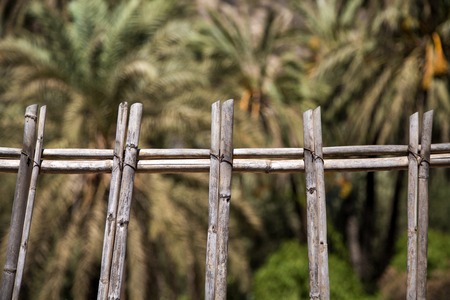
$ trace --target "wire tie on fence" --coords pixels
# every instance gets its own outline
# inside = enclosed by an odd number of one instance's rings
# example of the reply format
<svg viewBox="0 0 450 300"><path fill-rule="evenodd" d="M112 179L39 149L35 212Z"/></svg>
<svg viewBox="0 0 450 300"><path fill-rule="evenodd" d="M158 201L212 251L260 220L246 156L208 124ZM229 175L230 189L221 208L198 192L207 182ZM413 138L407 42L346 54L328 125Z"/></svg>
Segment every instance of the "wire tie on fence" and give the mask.
<svg viewBox="0 0 450 300"><path fill-rule="evenodd" d="M421 163L423 162L428 163L426 164L430 165L430 161L425 158L426 157L420 156L420 160L419 165L423 164Z"/></svg>
<svg viewBox="0 0 450 300"><path fill-rule="evenodd" d="M33 161L34 165L33 163L33 168L36 167L38 167L40 170L41 166L41 163L34 160Z"/></svg>
<svg viewBox="0 0 450 300"><path fill-rule="evenodd" d="M127 163L124 163L124 166L128 166L134 170L135 172L137 168L137 167Z"/></svg>
<svg viewBox="0 0 450 300"><path fill-rule="evenodd" d="M312 152L313 159L314 161L317 160L321 160L322 162L323 164L324 162L324 161L323 157L315 154L315 152Z"/></svg>
<svg viewBox="0 0 450 300"><path fill-rule="evenodd" d="M123 166L123 161L119 155L115 153L113 153L113 158L117 158L118 160L118 164L114 167L112 171L114 172L115 171L119 168L122 170Z"/></svg>
<svg viewBox="0 0 450 300"><path fill-rule="evenodd" d="M214 155L211 151L210 154L210 158L214 158L220 161L220 159L219 155L215 154Z"/></svg>
<svg viewBox="0 0 450 300"><path fill-rule="evenodd" d="M304 149L303 147L304 151L309 151L310 153L314 153L313 152L311 149L304 147Z"/></svg>
<svg viewBox="0 0 450 300"><path fill-rule="evenodd" d="M224 162L228 163L232 168L233 166L233 164L231 159L227 159L223 153L220 157L220 162Z"/></svg>
<svg viewBox="0 0 450 300"><path fill-rule="evenodd" d="M418 163L419 164L420 164L423 158L418 152L413 151L410 145L408 145L408 153L414 156Z"/></svg>
<svg viewBox="0 0 450 300"><path fill-rule="evenodd" d="M27 157L27 164L29 167L30 162L33 161L30 156L30 155L25 152L22 150L21 153L21 155L23 155Z"/></svg>

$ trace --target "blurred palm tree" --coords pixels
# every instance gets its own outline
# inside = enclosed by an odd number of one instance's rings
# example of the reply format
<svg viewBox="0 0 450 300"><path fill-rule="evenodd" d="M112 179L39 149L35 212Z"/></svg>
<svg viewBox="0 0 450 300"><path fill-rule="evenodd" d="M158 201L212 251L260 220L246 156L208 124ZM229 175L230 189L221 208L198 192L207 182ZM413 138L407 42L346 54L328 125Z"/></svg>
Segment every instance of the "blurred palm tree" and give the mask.
<svg viewBox="0 0 450 300"><path fill-rule="evenodd" d="M243 137L236 137L237 142L252 144L251 135L262 146L261 142L266 145L277 146L286 145L299 146L301 138L297 130L301 121L299 100L287 92L287 84L282 80L289 77L286 67L288 58L292 57L296 46L292 24L293 16L287 7L282 5L264 1L256 1L249 3L245 1L238 1L232 5L225 2L217 4L217 8L209 11L199 29L199 33L193 43L204 63L208 65L209 77L212 85L223 95L231 96L238 100L239 113L244 112L243 117L254 128ZM252 116L250 120L246 115Z"/></svg>
<svg viewBox="0 0 450 300"><path fill-rule="evenodd" d="M444 141L448 139L450 124L448 117L450 110L448 62L445 53L449 48L449 21L450 5L445 1L352 1L324 0L298 3L297 8L302 18L301 26L305 36L304 44L309 51L302 67L307 71L306 84L302 92L305 97L322 104L324 108L324 123L334 143L352 144L359 143L368 144L407 143L405 129L409 116L416 111L422 112L435 108L435 130ZM347 233L347 238L352 239L357 253L351 253L353 262L360 276L368 282L374 282L384 269L392 254L396 231L399 200L403 181L403 173L399 172L391 185L392 205L386 233L375 232L375 217L378 189L376 184L378 176L368 172L366 179L365 199L363 204L356 204L356 191L346 205L352 206L353 215L358 205L362 206L359 235L353 238ZM385 251L375 251L374 234L379 236Z"/></svg>
<svg viewBox="0 0 450 300"><path fill-rule="evenodd" d="M270 1L216 1L209 9L205 7L201 10L203 18L193 39L191 45L198 58L200 65L204 66L211 87L220 97L231 97L236 99L234 141L234 147L298 147L302 146L301 114L304 109L313 105L300 100L298 74L302 71L295 62L299 51L295 16L286 4ZM231 207L243 199L252 204L262 221L262 234L252 236L250 261L254 267L260 265L266 258L283 240L295 237L304 242L306 241L305 203L304 178L296 174L269 175L251 174L236 175L233 184L239 191Z"/></svg>
<svg viewBox="0 0 450 300"><path fill-rule="evenodd" d="M1 80L1 114L6 116L33 101L48 104L49 117L47 122L46 147L111 148L114 137L117 107L122 100L144 102L144 118L142 126L141 147L201 146L207 149L211 95L205 88L205 81L190 52L184 48L192 27L187 17L191 11L189 7L165 0L143 1L126 1L81 0L69 2L67 16L40 2L33 2L25 17L29 29L0 42L0 68L6 80ZM175 298L183 295L195 299L202 296L207 223L207 178L192 176L149 176L139 175L136 179L136 189L129 231L125 298L137 299L156 298ZM23 290L24 297L41 299L70 297L76 299L95 298L98 279L109 179L106 175L84 175L56 176L44 175L39 188L34 215ZM249 285L249 265L245 261L246 247L237 225L233 225L230 235L235 236L230 246L231 274L239 282ZM258 230L259 221L249 204L242 203L236 206L249 230ZM8 124L10 132L0 139L5 144L8 137L20 136L21 124Z"/></svg>

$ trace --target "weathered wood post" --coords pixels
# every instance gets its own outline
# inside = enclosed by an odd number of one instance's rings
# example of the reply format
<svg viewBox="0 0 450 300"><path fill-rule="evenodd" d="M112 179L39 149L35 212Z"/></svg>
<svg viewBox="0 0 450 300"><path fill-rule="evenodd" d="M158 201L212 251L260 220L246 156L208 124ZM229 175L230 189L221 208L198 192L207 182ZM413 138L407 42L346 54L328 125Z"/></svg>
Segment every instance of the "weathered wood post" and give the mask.
<svg viewBox="0 0 450 300"><path fill-rule="evenodd" d="M421 138L421 144L419 149L419 120L418 113L413 114L410 118L410 138L408 150L408 157L409 161L408 172L408 201L407 206L408 228L407 273L407 300L426 299L427 289L427 253L428 231L428 185L430 161L432 129L433 111L429 111L424 114Z"/></svg>
<svg viewBox="0 0 450 300"><path fill-rule="evenodd" d="M324 173L324 163L322 149L322 136L320 112L320 108L316 108L314 111L310 110L306 111L303 115L304 141L304 155L306 182L307 204L307 224L308 246L309 283L310 289L310 299L329 299L330 295L329 290L328 260L327 239L327 232Z"/></svg>
<svg viewBox="0 0 450 300"><path fill-rule="evenodd" d="M2 283L0 292L1 298L7 300L11 299L17 266L20 244L22 236L24 220L28 195L33 164L34 153L36 140L36 131L37 113L38 105L34 104L26 107L23 144L20 159L11 218L10 228L7 246L6 259L3 271Z"/></svg>
<svg viewBox="0 0 450 300"><path fill-rule="evenodd" d="M125 266L126 245L127 239L128 225L130 218L131 203L133 194L134 178L137 167L138 147L142 114L142 104L136 103L130 107L130 119L128 129L122 178L121 182L118 207L116 229L114 242L114 246L110 276L110 283L108 291L108 299L120 299L123 275Z"/></svg>
<svg viewBox="0 0 450 300"><path fill-rule="evenodd" d="M40 109L39 118L37 138L33 163L33 167L32 172L27 200L27 204L26 209L20 249L19 254L13 292L12 299L18 299L22 281L25 264L32 218L34 203L36 192L38 176L40 171L41 156L43 147L43 143L45 128L46 110L46 106L42 106Z"/></svg>
<svg viewBox="0 0 450 300"><path fill-rule="evenodd" d="M105 227L103 246L101 267L97 300L103 300L107 299L110 276L111 264L116 226L117 208L118 204L120 187L122 176L125 138L128 113L128 106L127 102L122 102L119 106L117 121L116 134L114 150L113 163L108 204Z"/></svg>
<svg viewBox="0 0 450 300"><path fill-rule="evenodd" d="M417 220L418 226L418 233L417 240L418 244L417 255L417 299L421 300L426 299L427 293L427 254L428 232L428 186L430 161L431 143L432 133L433 111L429 111L424 114L421 138L420 160L418 174L418 216Z"/></svg>
<svg viewBox="0 0 450 300"><path fill-rule="evenodd" d="M419 119L418 112L410 116L409 142L408 151L408 189L407 212L408 233L407 250L407 300L417 300L417 203L418 169L419 147Z"/></svg>
<svg viewBox="0 0 450 300"><path fill-rule="evenodd" d="M220 157L219 184L218 212L217 245L217 264L215 284L215 299L222 300L226 300L227 286L227 272L228 252L229 218L231 195L231 184L233 165L233 126L234 104L234 100L227 100L222 104L221 119Z"/></svg>
<svg viewBox="0 0 450 300"><path fill-rule="evenodd" d="M209 184L208 221L207 246L205 276L205 299L210 300L214 299L217 258L217 233L218 223L217 225L219 191L220 165L220 124L221 116L220 101L216 101L212 106L211 129L210 165Z"/></svg>

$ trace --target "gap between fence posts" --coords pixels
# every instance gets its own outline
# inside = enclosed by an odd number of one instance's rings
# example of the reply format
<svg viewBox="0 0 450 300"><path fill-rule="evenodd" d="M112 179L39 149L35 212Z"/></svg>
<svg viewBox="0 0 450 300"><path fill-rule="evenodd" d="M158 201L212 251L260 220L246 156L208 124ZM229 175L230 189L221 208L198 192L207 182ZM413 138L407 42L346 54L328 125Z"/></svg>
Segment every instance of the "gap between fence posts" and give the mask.
<svg viewBox="0 0 450 300"><path fill-rule="evenodd" d="M38 105L34 104L26 107L23 143L17 177L14 199L11 218L11 222L6 253L6 261L4 266L0 293L1 299L10 300L12 295L16 271L20 245L23 229L26 206L33 164L34 151L36 142L36 131L37 113Z"/></svg>
<svg viewBox="0 0 450 300"><path fill-rule="evenodd" d="M41 106L39 116L38 130L35 150L32 173L30 181L30 185L27 199L27 203L25 215L20 249L19 254L12 298L14 300L18 299L19 297L25 264L32 218L32 216L36 192L38 176L40 171L41 158L45 128L46 110L46 106Z"/></svg>
<svg viewBox="0 0 450 300"><path fill-rule="evenodd" d="M218 300L225 300L227 292L227 272L228 252L229 218L231 195L231 184L233 165L233 132L234 100L226 100L222 106L221 117L220 146L219 187L218 210L217 247L217 261L214 298Z"/></svg>
<svg viewBox="0 0 450 300"><path fill-rule="evenodd" d="M122 102L119 106L118 112L116 133L113 158L113 162L108 201L108 205L106 217L104 237L102 254L101 267L98 292L97 297L98 300L103 300L107 299L110 276L111 263L113 252L116 227L117 210L123 166L124 149L128 111L128 106L127 102Z"/></svg>
<svg viewBox="0 0 450 300"><path fill-rule="evenodd" d="M130 109L130 119L128 127L123 171L120 189L117 217L117 223L115 236L111 270L110 275L110 282L108 292L109 299L120 299L123 275L124 272L128 226L130 219L131 204L133 192L134 178L137 166L138 146L142 113L142 103L134 103Z"/></svg>
<svg viewBox="0 0 450 300"><path fill-rule="evenodd" d="M427 293L427 255L428 233L428 187L430 158L430 153L432 133L433 111L427 111L423 117L423 123L421 139L421 143L420 160L418 174L418 216L417 220L418 226L417 240L418 244L417 253L417 299L426 299Z"/></svg>
<svg viewBox="0 0 450 300"><path fill-rule="evenodd" d="M304 147L304 154L306 185L307 211L308 260L310 299L330 299L329 286L328 263L326 219L325 191L324 174L324 164L322 146L322 137L320 111L320 107L313 110L308 110L303 115Z"/></svg>
<svg viewBox="0 0 450 300"><path fill-rule="evenodd" d="M207 245L206 255L205 278L205 299L210 300L214 299L215 290L214 288L216 275L217 253L217 224L219 191L220 165L220 146L221 112L221 106L219 100L212 105L211 124L211 136L210 159L209 189L208 212L208 222Z"/></svg>

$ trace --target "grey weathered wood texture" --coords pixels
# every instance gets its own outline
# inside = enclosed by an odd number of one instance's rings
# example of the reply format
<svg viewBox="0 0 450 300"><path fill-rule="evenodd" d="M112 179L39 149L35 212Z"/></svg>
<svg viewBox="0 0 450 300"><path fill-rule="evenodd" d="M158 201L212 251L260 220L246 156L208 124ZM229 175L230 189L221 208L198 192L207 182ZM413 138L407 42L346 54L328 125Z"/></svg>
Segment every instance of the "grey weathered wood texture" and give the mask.
<svg viewBox="0 0 450 300"><path fill-rule="evenodd" d="M6 261L4 266L0 294L1 299L11 299L12 295L17 266L17 262L18 258L23 229L24 220L32 170L36 138L36 131L37 113L38 105L34 104L27 107L25 114L25 120L23 142L17 176L15 192L11 218L9 235L7 244Z"/></svg>
<svg viewBox="0 0 450 300"><path fill-rule="evenodd" d="M304 152L306 186L307 214L307 232L308 254L309 285L310 291L310 299L320 299L319 278L319 267L318 248L317 246L319 241L318 230L319 223L318 218L317 195L316 178L313 153L314 149L313 115L312 110L308 110L303 115L303 120Z"/></svg>
<svg viewBox="0 0 450 300"><path fill-rule="evenodd" d="M130 219L131 204L132 200L134 180L137 163L139 137L142 114L142 104L136 103L130 107L130 121L128 125L124 162L122 177L120 188L117 216L113 255L110 276L110 282L108 292L108 299L120 299L123 275L125 266L126 244L127 240L128 226Z"/></svg>
<svg viewBox="0 0 450 300"><path fill-rule="evenodd" d="M38 175L39 175L41 158L45 128L46 106L42 106L40 109L36 144L29 190L27 200L26 212L25 213L23 229L21 241L21 246L19 252L17 267L13 291L12 299L18 299L19 297L20 289L22 281L25 264L32 218L34 203L36 194Z"/></svg>
<svg viewBox="0 0 450 300"><path fill-rule="evenodd" d="M324 170L324 162L322 148L322 138L321 115L320 106L313 111L314 154L314 163L316 179L317 197L316 201L318 216L318 242L319 240L318 248L319 270L319 283L320 299L324 300L328 300L330 297L329 276L328 271L328 255L327 232L326 204Z"/></svg>
<svg viewBox="0 0 450 300"><path fill-rule="evenodd" d="M417 299L421 300L427 298L427 257L428 235L428 188L431 144L433 116L433 111L424 112L421 140L420 160L418 174L418 200L417 207L418 211L417 222L418 227L417 240Z"/></svg>
<svg viewBox="0 0 450 300"><path fill-rule="evenodd" d="M324 162L322 146L322 137L320 107L313 110L308 110L303 115L304 148L307 206L307 223L309 274L310 299L330 299L328 267L327 230L325 192L324 169Z"/></svg>
<svg viewBox="0 0 450 300"><path fill-rule="evenodd" d="M220 149L219 182L218 214L217 243L217 265L215 283L215 293L214 298L218 300L225 300L227 292L227 274L228 252L229 218L231 195L231 187L233 164L233 126L234 104L234 100L228 100L223 103L221 113Z"/></svg>
<svg viewBox="0 0 450 300"><path fill-rule="evenodd" d="M208 212L208 221L207 244L206 256L205 275L205 299L210 300L214 299L215 291L216 268L217 264L217 234L219 190L220 166L220 141L221 119L221 108L219 100L212 105L211 136L210 159L209 189Z"/></svg>
<svg viewBox="0 0 450 300"><path fill-rule="evenodd" d="M407 211L407 224L408 229L407 254L407 300L416 300L417 292L417 192L418 180L419 136L419 117L418 112L410 116L409 143L409 153L408 158L409 162L408 173L408 188Z"/></svg>
<svg viewBox="0 0 450 300"><path fill-rule="evenodd" d="M123 165L123 161L125 141L128 112L128 104L124 102L120 104L118 112L116 134L115 141L113 162L107 210L105 226L100 274L97 298L99 300L107 299L110 275L112 257L113 253L115 233L116 229L117 207L119 199L119 193L121 185Z"/></svg>

